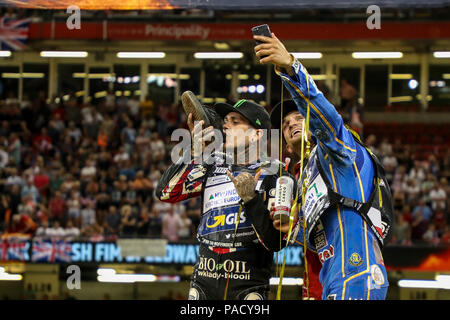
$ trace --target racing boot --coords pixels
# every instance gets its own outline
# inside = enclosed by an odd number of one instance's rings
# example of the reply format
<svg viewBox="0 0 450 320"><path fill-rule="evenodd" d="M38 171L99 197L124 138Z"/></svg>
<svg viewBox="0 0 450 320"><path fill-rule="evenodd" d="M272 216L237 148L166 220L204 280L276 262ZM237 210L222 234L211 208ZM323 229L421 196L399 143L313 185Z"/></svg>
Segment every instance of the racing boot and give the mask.
<svg viewBox="0 0 450 320"><path fill-rule="evenodd" d="M204 128L211 126L218 130L222 133L223 125L223 120L221 117L216 111L205 105L202 105L193 92L189 91L185 91L181 96L182 105L184 110L186 114L192 113L193 117L193 121L204 121Z"/></svg>

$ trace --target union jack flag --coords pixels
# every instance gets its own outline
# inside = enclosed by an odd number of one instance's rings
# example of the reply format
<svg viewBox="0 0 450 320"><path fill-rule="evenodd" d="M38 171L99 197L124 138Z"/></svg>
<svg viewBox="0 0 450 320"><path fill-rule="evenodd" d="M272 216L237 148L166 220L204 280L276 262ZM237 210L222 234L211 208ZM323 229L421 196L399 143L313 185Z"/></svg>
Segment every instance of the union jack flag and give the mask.
<svg viewBox="0 0 450 320"><path fill-rule="evenodd" d="M29 237L3 236L5 237L0 238L0 261L29 261L29 250L30 246Z"/></svg>
<svg viewBox="0 0 450 320"><path fill-rule="evenodd" d="M67 262L71 262L71 252L72 248L70 243L68 243L64 240L56 238L49 239L35 238L33 242L32 257L32 262L47 262L54 263Z"/></svg>
<svg viewBox="0 0 450 320"><path fill-rule="evenodd" d="M0 36L1 50L8 50L13 51L24 50L26 47L25 42L28 37L30 19L16 19L0 17Z"/></svg>

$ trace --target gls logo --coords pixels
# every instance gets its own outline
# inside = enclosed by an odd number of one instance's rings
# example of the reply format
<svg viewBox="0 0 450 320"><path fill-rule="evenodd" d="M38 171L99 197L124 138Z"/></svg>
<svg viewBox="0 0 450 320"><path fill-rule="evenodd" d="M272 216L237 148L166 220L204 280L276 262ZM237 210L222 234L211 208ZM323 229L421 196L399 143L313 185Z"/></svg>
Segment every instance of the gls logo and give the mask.
<svg viewBox="0 0 450 320"><path fill-rule="evenodd" d="M214 228L220 225L220 226L224 226L225 224L230 225L234 224L236 223L236 219L237 213L233 213L226 215L222 215L216 216L212 219L215 221L210 224L209 222L210 218L206 224L207 228ZM240 218L239 223L244 223L246 220L245 214L244 216L242 213Z"/></svg>

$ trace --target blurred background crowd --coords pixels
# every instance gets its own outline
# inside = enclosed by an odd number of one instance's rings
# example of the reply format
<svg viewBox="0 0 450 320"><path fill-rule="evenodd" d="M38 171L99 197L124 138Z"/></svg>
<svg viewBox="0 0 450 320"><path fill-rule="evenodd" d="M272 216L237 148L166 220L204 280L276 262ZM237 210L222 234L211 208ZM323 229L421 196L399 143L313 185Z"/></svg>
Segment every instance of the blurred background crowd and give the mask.
<svg viewBox="0 0 450 320"><path fill-rule="evenodd" d="M141 237L164 238L175 241L194 238L200 219L200 198L177 204L162 203L154 197L154 190L163 172L171 163L170 151L176 143L170 140L172 130L186 126L186 117L180 104L156 104L149 96L140 103L138 97L116 97L111 91L96 104L86 104L71 95L68 99L46 99L43 93L33 100L24 99L21 103L12 95L0 103L0 234L19 233L45 237L86 238L92 241L113 240L119 237ZM409 246L417 244L450 244L449 220L450 168L450 150L438 156L432 151L418 157L411 144L402 143L401 139L379 139L376 134L364 133L363 108L344 98L348 91L348 84L342 82L340 94L342 103L338 108L345 121L362 134L367 145L382 160L392 189L396 219L393 237L390 244Z"/></svg>

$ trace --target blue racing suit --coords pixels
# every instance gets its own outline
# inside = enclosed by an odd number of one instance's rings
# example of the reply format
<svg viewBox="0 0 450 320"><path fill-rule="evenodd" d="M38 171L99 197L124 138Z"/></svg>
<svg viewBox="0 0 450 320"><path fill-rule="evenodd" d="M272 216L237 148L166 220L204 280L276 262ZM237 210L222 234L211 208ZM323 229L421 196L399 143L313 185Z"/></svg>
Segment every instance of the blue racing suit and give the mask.
<svg viewBox="0 0 450 320"><path fill-rule="evenodd" d="M371 210L368 215L370 219L364 219L356 208L339 203L332 203L327 195L327 181L332 191L349 199L353 199L358 203L366 203L378 186L374 181L375 176L375 167L368 150L358 142L344 124L342 118L331 103L327 100L298 60L295 60L291 67L294 75L290 76L276 69L276 73L280 76L285 86L289 91L301 114L306 118L308 103L310 108L310 116L309 129L317 143L312 151L299 182L299 204L302 200L302 186L307 177L307 190L304 203L300 210L299 218L292 235L294 241L303 244L305 239L309 250L316 252L322 264L319 276L323 288L322 299L385 299L388 287L388 279L381 252L382 243L376 232L382 234L387 226L382 223L380 217ZM303 229L303 219L306 219L307 228Z"/></svg>

